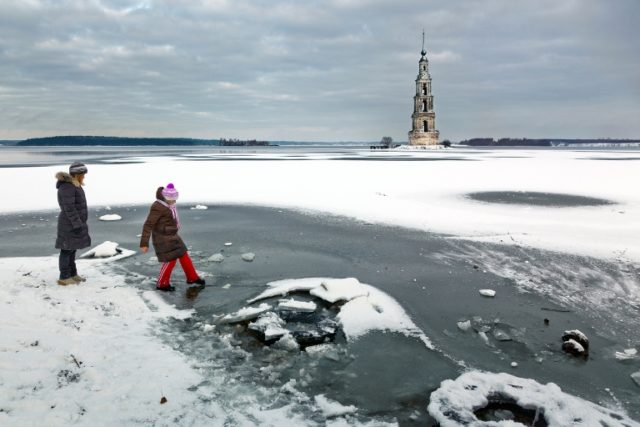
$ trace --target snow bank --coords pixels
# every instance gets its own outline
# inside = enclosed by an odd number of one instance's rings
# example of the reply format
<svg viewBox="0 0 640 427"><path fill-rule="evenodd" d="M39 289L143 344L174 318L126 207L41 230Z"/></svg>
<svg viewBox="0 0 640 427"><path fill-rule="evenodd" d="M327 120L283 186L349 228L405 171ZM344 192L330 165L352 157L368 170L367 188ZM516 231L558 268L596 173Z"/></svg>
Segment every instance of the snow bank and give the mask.
<svg viewBox="0 0 640 427"><path fill-rule="evenodd" d="M480 150L462 149L378 153L363 151L336 153L302 154L299 160L264 160L256 163L255 158L266 159L274 153L246 153L247 160L226 160L224 153L218 153L209 160L195 162L168 157L140 158L141 164L93 164L85 188L90 205L137 204L149 202L149 195L164 179L169 168L181 193L181 202L189 206L196 204L248 204L301 209L354 217L365 221L383 223L445 233L477 240L524 245L612 259L622 253L629 259L640 261L640 224L640 194L636 190L640 175L637 161L623 160L630 155L626 151ZM47 167L0 169L0 182L14 182L20 175L22 185L7 187L5 197L13 202L0 207L2 212L48 209L58 209L55 192L41 183L51 181L61 165ZM470 201L464 194L480 191L522 191L558 193L607 199L618 204L609 206L562 208L492 204ZM210 182L225 182L212 190ZM393 176L394 180L383 180L380 176Z"/></svg>
<svg viewBox="0 0 640 427"><path fill-rule="evenodd" d="M102 273L101 264L78 260L79 271L88 278L86 283L71 287L57 286L57 258L0 258L0 291L2 332L0 342L0 426L44 425L49 426L163 424L172 419L182 418L185 424L206 425L211 421L193 406L199 403L197 394L186 390L202 380L182 356L152 336L150 327L171 315L175 309L158 300L152 310L139 296L137 290L124 285L124 277ZM169 400L166 404L159 404L162 396Z"/></svg>
<svg viewBox="0 0 640 427"><path fill-rule="evenodd" d="M194 310L179 310L165 302L158 292L139 290L126 284L123 276L110 273L105 263L91 260L78 260L79 271L88 278L85 284L63 287L57 285L57 257L38 258L0 258L0 394L0 425L5 427L44 426L50 427L83 426L125 426L294 425L298 426L317 425L298 412L299 404L274 405L272 397L279 390L265 390L254 383L246 386L218 371L214 382L206 369L207 363L188 359L175 349L185 344L179 340L165 343L154 334L168 318L185 319L193 316ZM203 330L212 329L211 325L203 325Z"/></svg>
<svg viewBox="0 0 640 427"><path fill-rule="evenodd" d="M530 409L540 408L549 426L598 426L602 425L615 426L640 426L640 424L632 420L625 415L565 393L555 383L541 384L531 379L520 378L506 373L495 373L472 371L463 374L455 380L444 380L439 388L431 394L428 409L429 413L443 427L456 427L470 425L517 426L521 424L510 421L487 423L480 422L474 414L475 410L486 407L490 400L498 396L503 399L513 399L521 408Z"/></svg>

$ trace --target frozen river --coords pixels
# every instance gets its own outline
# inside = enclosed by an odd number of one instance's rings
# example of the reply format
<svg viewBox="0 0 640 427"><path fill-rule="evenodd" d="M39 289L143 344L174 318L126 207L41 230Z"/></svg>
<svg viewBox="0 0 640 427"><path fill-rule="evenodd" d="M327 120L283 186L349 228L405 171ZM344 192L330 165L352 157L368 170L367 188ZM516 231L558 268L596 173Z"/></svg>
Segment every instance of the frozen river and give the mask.
<svg viewBox="0 0 640 427"><path fill-rule="evenodd" d="M640 349L639 270L634 248L626 243L637 236L637 196L624 191L559 183L556 187L537 183L522 187L525 178L513 178L511 185L460 185L451 204L432 209L428 204L449 200L438 192L415 196L423 188L446 187L429 179L446 165L458 172L487 163L517 171L510 158L526 166L541 160L535 151L458 151L410 156L403 153L379 156L352 150L318 150L312 153L293 150L224 153L197 150L187 153L186 168L173 168L177 152L168 149L146 154L130 147L131 152L72 151L56 157L93 159L86 190L90 206L90 229L94 244L109 240L135 251L154 186L141 193L137 184L126 185L121 175L178 182L186 201L181 202L182 235L190 248L197 269L207 275L207 288L188 292L178 267L173 276L179 292L162 296L180 309L196 309L188 320L163 320L154 335L196 365L202 380L195 388L210 396L208 403L239 409L242 395L253 394L267 408L284 406L310 423L397 422L401 425L435 425L427 410L430 396L446 379L455 379L468 370L503 372L542 383L555 382L564 392L640 420L640 388L630 376L640 369L640 358L620 358ZM430 349L420 339L393 332L373 331L353 341L340 334L320 353L265 346L243 326L219 324L215 319L240 309L275 281L311 277L355 278L382 291L395 300L434 346ZM0 214L0 258L52 255L57 213L44 195L39 203L25 203L28 211ZM598 244L575 251L558 250L590 239L563 233L564 243L549 238L539 214L547 212L550 229L563 232L553 219L576 218L564 228L589 229L599 217L623 218L629 235L619 238L614 223L609 241L603 243L610 256L601 257ZM107 271L127 276L126 285L141 291L152 289L158 266L149 255L137 255L109 265ZM367 194L353 203L372 201L369 209L357 209L346 200L356 186L346 185L343 194L328 177L329 192L313 174L322 169L327 175L343 173L338 164L361 164L366 159L367 176L356 176ZM601 159L602 165L638 163L635 152L550 154L541 150L552 179L558 162L597 169L595 158L625 157L625 161ZM478 232L462 224L463 233L421 231L408 209L421 209L426 223L431 213L435 224L462 205L473 209L457 211L451 222L478 223ZM315 202L300 201L301 206L270 207L283 191L295 206L298 190L287 183L276 183L288 163ZM574 358L561 351L563 331L579 328L590 340L589 358ZM53 154L30 153L23 166L5 164L4 174L45 169L48 174ZM414 176L424 175L424 185L388 184L393 175L370 184L390 164L403 177L419 164ZM342 404L346 415L318 409L317 395ZM256 195L252 204L240 203L254 185L274 196ZM36 194L54 193L52 176L43 185ZM115 195L101 190L115 185L124 203L113 203ZM122 221L98 221L99 215L118 213ZM492 221L497 230L506 223L504 232L485 233L484 227ZM496 290L494 299L481 296L480 289ZM242 260L241 255L250 251L257 256L251 263ZM333 315L341 308L327 304L322 311ZM220 263L207 260L220 252L226 258ZM265 176L265 185L254 182L253 176ZM536 226L513 231L512 227L527 226L532 220ZM208 206L206 210L189 209L198 203ZM197 177L185 178L190 168ZM604 230L594 230L597 236L607 235ZM235 189L238 199L228 196Z"/></svg>

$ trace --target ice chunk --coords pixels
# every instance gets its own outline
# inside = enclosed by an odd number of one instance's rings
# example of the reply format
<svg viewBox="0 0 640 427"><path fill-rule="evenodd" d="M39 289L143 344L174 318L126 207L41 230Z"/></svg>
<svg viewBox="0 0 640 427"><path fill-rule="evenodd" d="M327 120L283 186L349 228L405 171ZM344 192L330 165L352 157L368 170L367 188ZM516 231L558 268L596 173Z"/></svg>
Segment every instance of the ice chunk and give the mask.
<svg viewBox="0 0 640 427"><path fill-rule="evenodd" d="M489 297L495 297L496 291L491 289L480 289L479 292L482 296Z"/></svg>
<svg viewBox="0 0 640 427"><path fill-rule="evenodd" d="M305 352L309 355L315 357L324 357L331 360L335 361L339 361L340 357L337 350L335 345L329 344L316 344L318 345L309 346L305 348Z"/></svg>
<svg viewBox="0 0 640 427"><path fill-rule="evenodd" d="M267 312L260 315L257 320L249 324L248 328L259 333L264 341L271 341L288 333L287 329L284 329L285 323L275 312Z"/></svg>
<svg viewBox="0 0 640 427"><path fill-rule="evenodd" d="M493 373L477 371L470 371L463 374L456 379L443 381L438 389L431 394L427 412L442 426L484 425L474 413L497 399L504 401L512 401L519 407L540 411L549 425L558 426L576 425L575 420L584 420L580 425L588 426L595 425L639 425L623 413L612 410L563 392L555 383L543 385L531 379L520 378L506 373Z"/></svg>
<svg viewBox="0 0 640 427"><path fill-rule="evenodd" d="M518 366L518 363L514 361L515 362L511 362L510 366L515 368L516 367Z"/></svg>
<svg viewBox="0 0 640 427"><path fill-rule="evenodd" d="M225 241L224 246L229 247L233 245L233 243L231 242L226 242Z"/></svg>
<svg viewBox="0 0 640 427"><path fill-rule="evenodd" d="M290 279L277 281L268 283L267 286L271 289L268 289L253 299L248 300L249 304L259 300L276 296L284 296L291 292L300 291L308 291L320 285L325 278L307 278L305 279Z"/></svg>
<svg viewBox="0 0 640 427"><path fill-rule="evenodd" d="M562 337L563 344L562 347L563 350L574 355L586 355L589 350L589 341L585 334L580 331L576 329L577 330L571 330L565 331Z"/></svg>
<svg viewBox="0 0 640 427"><path fill-rule="evenodd" d="M299 351L299 346L297 342L294 338L290 333L285 333L273 346L273 347L284 350L289 351Z"/></svg>
<svg viewBox="0 0 640 427"><path fill-rule="evenodd" d="M223 262L225 258L223 254L217 253L208 258L208 261L212 262L216 262L218 263Z"/></svg>
<svg viewBox="0 0 640 427"><path fill-rule="evenodd" d="M427 336L413 322L397 301L385 293L369 285L360 284L366 295L355 298L349 301L342 306L337 317L348 340L353 340L373 330L397 332L420 339L430 350L435 348Z"/></svg>
<svg viewBox="0 0 640 427"><path fill-rule="evenodd" d="M621 352L616 351L615 354L616 359L621 360L630 360L635 359L639 356L637 356L637 351L634 347L630 349L626 349Z"/></svg>
<svg viewBox="0 0 640 427"><path fill-rule="evenodd" d="M511 336L504 331L503 331L499 329L494 329L492 333L493 333L494 338L499 341L510 341L512 340Z"/></svg>
<svg viewBox="0 0 640 427"><path fill-rule="evenodd" d="M100 215L99 220L104 221L117 221L122 219L122 217L120 215L116 214L107 214L102 216L101 217Z"/></svg>
<svg viewBox="0 0 640 427"><path fill-rule="evenodd" d="M190 208L192 210L207 210L208 208L207 206L203 205L197 205Z"/></svg>
<svg viewBox="0 0 640 427"><path fill-rule="evenodd" d="M479 331L478 334L483 341L486 345L491 345L488 337L485 331Z"/></svg>
<svg viewBox="0 0 640 427"><path fill-rule="evenodd" d="M109 241L106 241L101 244L84 253L79 257L83 258L90 257L95 257L102 258L114 256L121 252L118 248L118 243Z"/></svg>
<svg viewBox="0 0 640 427"><path fill-rule="evenodd" d="M457 322L457 325L459 329L466 332L467 331L471 328L471 321L469 320L465 320L467 321L461 321Z"/></svg>
<svg viewBox="0 0 640 427"><path fill-rule="evenodd" d="M86 252L80 255L80 258L98 258L108 260L116 260L128 257L134 255L135 251L130 250L122 248L120 248L118 242L105 241Z"/></svg>
<svg viewBox="0 0 640 427"><path fill-rule="evenodd" d="M241 255L241 257L244 261L251 262L255 259L255 254L250 252L249 252Z"/></svg>
<svg viewBox="0 0 640 427"><path fill-rule="evenodd" d="M323 299L331 303L342 300L349 301L357 297L366 296L368 291L356 278L346 278L344 279L330 279L322 281L319 287L310 290L309 294Z"/></svg>
<svg viewBox="0 0 640 427"><path fill-rule="evenodd" d="M266 303L262 303L257 307L245 307L233 313L228 314L222 317L220 320L223 323L234 323L241 322L247 320L251 320L257 318L261 314L267 311L271 310L272 306Z"/></svg>
<svg viewBox="0 0 640 427"><path fill-rule="evenodd" d="M585 348L579 343L573 339L568 339L563 342L562 346L562 350L573 355L581 355L585 353Z"/></svg>
<svg viewBox="0 0 640 427"><path fill-rule="evenodd" d="M278 309L284 310L304 312L314 312L318 306L314 302L310 301L301 301L293 299L289 299L287 300L280 300L278 305Z"/></svg>
<svg viewBox="0 0 640 427"><path fill-rule="evenodd" d="M316 404L325 417L329 418L341 416L354 413L358 410L355 406L351 405L347 406L343 405L338 402L328 399L324 395L320 394L315 396L314 399Z"/></svg>

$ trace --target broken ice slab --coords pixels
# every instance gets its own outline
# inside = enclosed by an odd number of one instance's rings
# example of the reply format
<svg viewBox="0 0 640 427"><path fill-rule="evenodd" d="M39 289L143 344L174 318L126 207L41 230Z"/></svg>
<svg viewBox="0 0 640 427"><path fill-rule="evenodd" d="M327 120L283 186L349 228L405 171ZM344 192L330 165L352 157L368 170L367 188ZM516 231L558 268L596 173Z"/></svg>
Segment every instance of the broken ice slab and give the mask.
<svg viewBox="0 0 640 427"><path fill-rule="evenodd" d="M257 320L249 324L248 329L258 333L262 341L269 342L276 340L288 333L288 330L284 328L286 322L280 318L275 312L267 312L260 315Z"/></svg>
<svg viewBox="0 0 640 427"><path fill-rule="evenodd" d="M225 323L236 323L248 320L252 320L257 318L261 314L271 310L271 305L266 303L262 303L257 307L245 307L233 313L228 314L224 316L220 319L220 322Z"/></svg>
<svg viewBox="0 0 640 427"><path fill-rule="evenodd" d="M491 289L480 289L479 292L482 296L489 297L495 297L496 293L496 291Z"/></svg>
<svg viewBox="0 0 640 427"><path fill-rule="evenodd" d="M615 358L619 360L633 360L637 358L638 358L637 350L634 348L629 348L631 349L626 349L621 352L616 351L615 354Z"/></svg>
<svg viewBox="0 0 640 427"><path fill-rule="evenodd" d="M79 258L87 259L94 259L96 258L106 260L115 260L125 258L134 255L135 251L130 250L122 248L120 248L118 242L105 241L86 252L81 254Z"/></svg>
<svg viewBox="0 0 640 427"><path fill-rule="evenodd" d="M459 329L466 332L467 331L471 328L471 321L469 320L465 320L467 321L461 321L457 322L457 325Z"/></svg>
<svg viewBox="0 0 640 427"><path fill-rule="evenodd" d="M303 312L314 312L318 306L314 302L310 301L304 301L296 300L292 298L287 300L285 299L280 300L278 304L278 309L283 310Z"/></svg>
<svg viewBox="0 0 640 427"><path fill-rule="evenodd" d="M249 252L241 255L241 257L244 261L251 262L255 259L255 254L250 252Z"/></svg>
<svg viewBox="0 0 640 427"><path fill-rule="evenodd" d="M223 262L225 258L223 254L217 253L208 258L208 261L213 262L219 262L217 263Z"/></svg>
<svg viewBox="0 0 640 427"><path fill-rule="evenodd" d="M120 215L116 214L107 214L99 217L98 219L102 221L117 221L122 219L122 217Z"/></svg>
<svg viewBox="0 0 640 427"><path fill-rule="evenodd" d="M355 278L347 278L343 279L331 279L322 281L320 285L308 292L312 295L325 300L330 303L334 303L338 301L349 301L355 298L368 295L368 290Z"/></svg>
<svg viewBox="0 0 640 427"><path fill-rule="evenodd" d="M493 329L492 333L495 339L499 341L510 341L512 340L511 336L504 331L503 331L499 329Z"/></svg>

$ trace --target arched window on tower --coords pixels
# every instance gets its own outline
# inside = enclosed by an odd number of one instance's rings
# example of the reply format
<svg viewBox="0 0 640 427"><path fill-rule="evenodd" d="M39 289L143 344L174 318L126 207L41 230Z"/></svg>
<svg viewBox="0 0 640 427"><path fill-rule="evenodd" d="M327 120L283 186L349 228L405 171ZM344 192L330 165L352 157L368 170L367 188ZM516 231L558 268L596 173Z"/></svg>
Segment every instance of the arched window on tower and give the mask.
<svg viewBox="0 0 640 427"><path fill-rule="evenodd" d="M422 102L422 112L427 111L427 102L428 101L424 100Z"/></svg>
<svg viewBox="0 0 640 427"><path fill-rule="evenodd" d="M427 87L426 83L423 83L422 88L422 95L426 95L427 93Z"/></svg>
<svg viewBox="0 0 640 427"><path fill-rule="evenodd" d="M423 121L423 126L424 132L428 132L429 130L428 126L428 122L427 121Z"/></svg>

